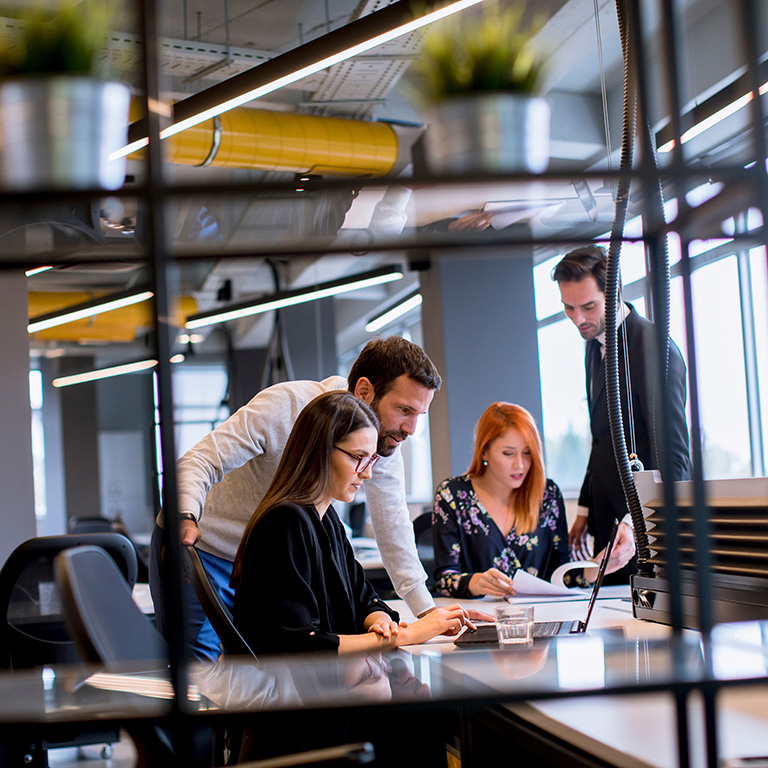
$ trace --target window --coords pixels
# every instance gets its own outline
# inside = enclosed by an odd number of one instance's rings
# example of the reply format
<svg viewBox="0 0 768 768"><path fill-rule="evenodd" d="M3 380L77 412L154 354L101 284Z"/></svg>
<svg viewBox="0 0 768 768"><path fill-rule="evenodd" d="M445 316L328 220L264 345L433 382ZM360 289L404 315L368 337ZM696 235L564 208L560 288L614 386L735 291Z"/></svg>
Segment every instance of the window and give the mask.
<svg viewBox="0 0 768 768"><path fill-rule="evenodd" d="M45 447L43 421L43 390L42 373L38 370L30 370L29 376L31 417L31 437L33 460L33 481L35 514L38 519L45 517L47 513L45 466Z"/></svg>
<svg viewBox="0 0 768 768"><path fill-rule="evenodd" d="M768 311L765 298L768 293L768 271L764 246L749 250L739 270L736 241L728 238L693 241L690 247L692 274L691 280L704 477L708 479L762 475L766 472L765 438L768 428ZM534 270L540 358L545 447L550 475L567 491L575 492L579 487L589 449L589 425L584 387L583 344L577 344L578 336L562 312L557 287L549 277L560 255L540 263ZM647 316L645 297L648 291L643 244L636 243L623 246L621 267L625 301L630 301L640 314ZM670 334L688 364L682 278L679 271L680 241L673 233L669 239L669 256L673 274L670 290ZM639 236L640 217L628 222L627 235ZM761 224L752 212L743 217L748 229ZM673 200L665 208L670 219L676 215L677 206ZM693 204L701 202L714 192L707 186Z"/></svg>
<svg viewBox="0 0 768 768"><path fill-rule="evenodd" d="M173 374L175 441L177 455L179 457L230 415L228 407L221 402L226 395L228 382L226 369L222 366L185 365L174 367Z"/></svg>

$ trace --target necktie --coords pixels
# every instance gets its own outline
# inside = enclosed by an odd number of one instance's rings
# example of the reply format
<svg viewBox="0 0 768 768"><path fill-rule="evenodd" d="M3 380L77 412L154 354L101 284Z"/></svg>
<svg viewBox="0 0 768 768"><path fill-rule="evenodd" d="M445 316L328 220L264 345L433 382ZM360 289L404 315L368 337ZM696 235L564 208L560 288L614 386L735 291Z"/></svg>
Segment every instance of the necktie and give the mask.
<svg viewBox="0 0 768 768"><path fill-rule="evenodd" d="M589 364L590 378L590 403L593 403L595 393L599 387L600 381L600 369L602 361L602 345L598 340L594 340L594 343L590 345L591 348Z"/></svg>

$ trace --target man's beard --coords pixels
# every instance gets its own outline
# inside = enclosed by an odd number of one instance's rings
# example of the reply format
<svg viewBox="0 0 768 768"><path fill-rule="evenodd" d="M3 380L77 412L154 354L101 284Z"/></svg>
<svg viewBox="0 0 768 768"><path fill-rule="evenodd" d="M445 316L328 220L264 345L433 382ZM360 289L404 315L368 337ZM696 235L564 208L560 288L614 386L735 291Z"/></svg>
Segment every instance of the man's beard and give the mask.
<svg viewBox="0 0 768 768"><path fill-rule="evenodd" d="M596 329L592 332L591 332L585 337L582 333L583 338L587 341L595 339L599 336L605 332L605 319L603 316L596 324Z"/></svg>
<svg viewBox="0 0 768 768"><path fill-rule="evenodd" d="M398 430L391 430L383 431L380 426L377 447L377 455L384 457L390 457L400 445L389 445L386 438L391 437L401 442L407 439L408 433ZM378 406L381 400L377 398L370 404L381 425L381 418Z"/></svg>

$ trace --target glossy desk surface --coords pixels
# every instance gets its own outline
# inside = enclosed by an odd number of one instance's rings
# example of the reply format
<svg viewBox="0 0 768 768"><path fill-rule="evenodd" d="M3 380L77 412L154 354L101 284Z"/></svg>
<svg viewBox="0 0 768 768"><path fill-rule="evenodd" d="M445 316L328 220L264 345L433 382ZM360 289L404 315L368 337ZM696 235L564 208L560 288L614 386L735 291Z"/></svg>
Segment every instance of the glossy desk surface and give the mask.
<svg viewBox="0 0 768 768"><path fill-rule="evenodd" d="M251 713L285 710L413 704L429 706L441 702L505 703L512 712L556 734L621 755L623 765L676 766L673 699L668 689L686 690L704 681L717 685L725 680L740 683L725 690L720 700L726 703L722 746L725 755L768 753L768 686L768 652L768 624L753 622L718 626L708 648L694 631L674 639L668 627L632 619L630 603L620 599L598 600L588 635L537 643L531 649L458 648L446 637L391 655L393 671L386 675L370 658L325 656L264 658L259 661L235 660L209 666L189 665L190 698L184 708L195 713ZM53 722L158 718L170 712L172 691L167 672L87 673L92 670L60 669L0 675L0 726ZM584 618L586 601L537 603L536 620ZM643 722L662 746L648 762L647 731L635 733L637 721ZM489 601L472 601L473 608L493 609Z"/></svg>

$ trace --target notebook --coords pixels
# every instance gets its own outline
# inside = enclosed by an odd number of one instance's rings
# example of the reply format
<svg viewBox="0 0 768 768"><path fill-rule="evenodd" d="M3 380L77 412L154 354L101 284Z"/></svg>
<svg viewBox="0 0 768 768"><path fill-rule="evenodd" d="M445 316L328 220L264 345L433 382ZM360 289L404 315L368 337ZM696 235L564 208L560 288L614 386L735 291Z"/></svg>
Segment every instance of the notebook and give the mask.
<svg viewBox="0 0 768 768"><path fill-rule="evenodd" d="M606 569L618 530L618 520L614 519L608 543L605 549L592 590L589 600L585 620L533 622L533 639L547 639L555 637L582 635L586 632L596 599L604 578ZM479 625L475 632L466 631L454 641L457 646L470 646L482 644L494 644L498 642L495 624Z"/></svg>

